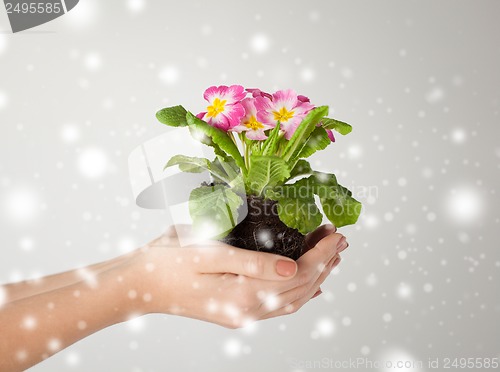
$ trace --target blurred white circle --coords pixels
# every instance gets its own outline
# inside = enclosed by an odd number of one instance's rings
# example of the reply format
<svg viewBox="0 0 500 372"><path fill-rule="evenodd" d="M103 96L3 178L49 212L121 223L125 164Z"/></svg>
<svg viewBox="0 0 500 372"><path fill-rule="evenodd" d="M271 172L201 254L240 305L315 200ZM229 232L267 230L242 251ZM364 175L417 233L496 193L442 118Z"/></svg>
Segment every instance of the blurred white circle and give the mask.
<svg viewBox="0 0 500 372"><path fill-rule="evenodd" d="M408 284L404 283L400 283L397 290L397 294L400 299L406 299L410 298L412 294L412 290L410 286Z"/></svg>
<svg viewBox="0 0 500 372"><path fill-rule="evenodd" d="M99 69L100 68L102 63L101 58L98 53L93 52L88 54L87 54L84 59L84 64L87 69L91 71L95 71Z"/></svg>
<svg viewBox="0 0 500 372"><path fill-rule="evenodd" d="M30 251L32 250L34 246L34 242L32 238L28 237L24 237L19 241L19 245L22 250L26 251Z"/></svg>
<svg viewBox="0 0 500 372"><path fill-rule="evenodd" d="M437 103L443 99L445 94L444 93L443 89L439 87L434 87L429 91L428 91L425 97L428 102L432 104L433 104Z"/></svg>
<svg viewBox="0 0 500 372"><path fill-rule="evenodd" d="M31 220L37 215L39 207L39 201L37 195L33 191L20 189L21 190L15 190L8 194L6 200L6 207L7 217L12 220L16 222L26 222Z"/></svg>
<svg viewBox="0 0 500 372"><path fill-rule="evenodd" d="M74 352L71 352L67 353L66 358L66 363L70 366L77 366L80 362L80 358L79 354L73 351Z"/></svg>
<svg viewBox="0 0 500 372"><path fill-rule="evenodd" d="M429 283L425 283L427 284L424 284L423 288L426 293L429 293L433 291L433 285Z"/></svg>
<svg viewBox="0 0 500 372"><path fill-rule="evenodd" d="M160 71L159 76L160 80L169 85L173 85L173 84L177 83L180 78L180 74L179 70L175 67L171 66L167 66Z"/></svg>
<svg viewBox="0 0 500 372"><path fill-rule="evenodd" d="M322 318L317 321L315 329L320 336L325 337L329 337L333 335L335 331L335 324L332 319L325 317L326 318Z"/></svg>
<svg viewBox="0 0 500 372"><path fill-rule="evenodd" d="M78 140L80 136L80 132L78 126L73 124L65 124L61 130L61 137L65 143L72 143L77 141Z"/></svg>
<svg viewBox="0 0 500 372"><path fill-rule="evenodd" d="M3 305L7 302L7 292L4 288L4 287L0 285L0 309L1 309Z"/></svg>
<svg viewBox="0 0 500 372"><path fill-rule="evenodd" d="M8 98L6 94L4 92L0 91L0 110L6 107L8 102Z"/></svg>
<svg viewBox="0 0 500 372"><path fill-rule="evenodd" d="M251 38L250 45L252 50L257 53L263 53L267 51L270 47L270 41L266 34L256 34Z"/></svg>
<svg viewBox="0 0 500 372"><path fill-rule="evenodd" d="M467 137L466 133L463 129L457 128L459 129L456 129L452 132L451 137L454 143L459 144L463 143L466 141L466 137Z"/></svg>
<svg viewBox="0 0 500 372"><path fill-rule="evenodd" d="M478 219L482 212L483 203L479 194L475 189L463 187L459 189L455 189L451 192L447 202L447 210L450 217L458 223L469 223Z"/></svg>
<svg viewBox="0 0 500 372"><path fill-rule="evenodd" d="M5 35L1 34L0 35L0 53L3 53L4 51L7 47L7 39Z"/></svg>
<svg viewBox="0 0 500 372"><path fill-rule="evenodd" d="M83 28L93 23L96 19L99 13L96 8L97 8L97 1L89 0L81 1L63 17L64 21L68 23L71 27L78 28Z"/></svg>
<svg viewBox="0 0 500 372"><path fill-rule="evenodd" d="M360 145L351 145L348 149L348 153L350 158L352 159L356 159L362 156L363 151Z"/></svg>
<svg viewBox="0 0 500 372"><path fill-rule="evenodd" d="M127 3L127 8L133 12L139 12L143 10L145 6L145 1L143 0L128 0Z"/></svg>
<svg viewBox="0 0 500 372"><path fill-rule="evenodd" d="M80 171L85 177L92 178L96 178L104 175L107 170L108 164L108 160L106 154L102 150L95 148L83 150L78 159L78 167Z"/></svg>
<svg viewBox="0 0 500 372"><path fill-rule="evenodd" d="M230 357L236 357L240 355L242 351L242 345L240 341L237 339L233 338L226 341L223 348L226 355Z"/></svg>
<svg viewBox="0 0 500 372"><path fill-rule="evenodd" d="M314 70L310 68L305 68L301 70L300 75L301 79L305 82L312 82L315 78L316 74Z"/></svg>
<svg viewBox="0 0 500 372"><path fill-rule="evenodd" d="M412 355L406 351L401 349L390 349L383 354L379 359L385 361L381 370L382 371L391 372L408 371L412 371L416 372L421 370L420 367L423 363Z"/></svg>

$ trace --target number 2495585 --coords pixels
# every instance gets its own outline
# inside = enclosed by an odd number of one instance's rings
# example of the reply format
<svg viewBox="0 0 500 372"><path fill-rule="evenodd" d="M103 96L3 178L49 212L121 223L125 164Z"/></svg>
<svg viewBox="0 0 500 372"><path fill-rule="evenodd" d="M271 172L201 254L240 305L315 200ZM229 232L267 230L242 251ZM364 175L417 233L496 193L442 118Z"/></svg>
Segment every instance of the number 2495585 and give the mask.
<svg viewBox="0 0 500 372"><path fill-rule="evenodd" d="M40 3L32 2L26 2L13 4L13 3L5 2L6 9L8 14L16 13L21 14L29 14L27 13L33 14L37 13L39 14L48 13L48 14L55 13L57 14L63 11L62 10L60 2L53 2L55 3L47 2L38 2Z"/></svg>

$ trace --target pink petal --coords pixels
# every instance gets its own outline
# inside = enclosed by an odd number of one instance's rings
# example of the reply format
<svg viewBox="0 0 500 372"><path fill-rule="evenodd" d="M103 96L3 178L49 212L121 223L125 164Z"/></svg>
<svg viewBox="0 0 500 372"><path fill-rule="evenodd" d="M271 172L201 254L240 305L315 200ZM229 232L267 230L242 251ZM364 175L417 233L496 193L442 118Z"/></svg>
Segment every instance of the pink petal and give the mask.
<svg viewBox="0 0 500 372"><path fill-rule="evenodd" d="M259 89L249 88L246 89L246 90L251 93L254 98L259 97L265 97L270 99L271 101L272 99L272 95L268 93L264 92Z"/></svg>
<svg viewBox="0 0 500 372"><path fill-rule="evenodd" d="M259 96L255 98L254 104L256 108L257 111L272 111L274 108L273 101L272 103L271 99L260 96Z"/></svg>
<svg viewBox="0 0 500 372"><path fill-rule="evenodd" d="M255 106L255 99L253 98L246 98L241 101L241 105L244 107L246 115L245 116L246 118L250 118L252 116L256 116L257 112L257 110Z"/></svg>
<svg viewBox="0 0 500 372"><path fill-rule="evenodd" d="M237 103L233 105L226 105L225 108L224 112L219 115L221 115L227 118L227 122L228 126L225 130L227 130L237 126L239 123L240 125L241 120L245 115L245 110L243 106L239 103Z"/></svg>
<svg viewBox="0 0 500 372"><path fill-rule="evenodd" d="M202 112L198 114L197 113L196 117L203 120L203 119L207 112Z"/></svg>
<svg viewBox="0 0 500 372"><path fill-rule="evenodd" d="M222 91L220 96L221 100L226 100L227 104L231 104L236 103L242 100L246 97L247 92L245 90L243 86L239 85L232 85L228 87L224 86L222 87L226 88Z"/></svg>
<svg viewBox="0 0 500 372"><path fill-rule="evenodd" d="M212 126L222 130L227 131L230 127L228 119L221 113L214 117L206 118L207 123Z"/></svg>
<svg viewBox="0 0 500 372"><path fill-rule="evenodd" d="M332 141L330 142L335 142L335 138L333 133L332 130L328 129L326 129L326 131L330 140Z"/></svg>
<svg viewBox="0 0 500 372"><path fill-rule="evenodd" d="M311 100L307 97L302 95L298 95L297 98L300 102L305 103L307 102L308 104L310 101Z"/></svg>
<svg viewBox="0 0 500 372"><path fill-rule="evenodd" d="M263 129L258 129L260 130L249 130L246 132L246 136L248 139L255 140L264 140L268 137L265 134Z"/></svg>
<svg viewBox="0 0 500 372"><path fill-rule="evenodd" d="M286 123L287 124L283 123L281 124L281 128L284 132L284 135L285 139L290 140L290 139L293 135L298 127L300 123L300 121L298 122L295 120L291 120Z"/></svg>
<svg viewBox="0 0 500 372"><path fill-rule="evenodd" d="M212 86L208 88L207 88L204 93L203 95L205 100L209 102L211 102L217 97L219 97L220 93L220 88L223 88L221 87Z"/></svg>
<svg viewBox="0 0 500 372"><path fill-rule="evenodd" d="M274 115L271 111L267 111L261 110L263 111L258 111L257 116L257 120L262 123L270 125L274 127L277 123L275 119L274 121Z"/></svg>
<svg viewBox="0 0 500 372"><path fill-rule="evenodd" d="M273 101L274 107L278 112L280 108L285 107L288 111L292 111L298 105L298 101L297 96L295 91L291 89L286 90L279 90L273 94Z"/></svg>
<svg viewBox="0 0 500 372"><path fill-rule="evenodd" d="M314 109L314 105L306 102L300 104L294 108L295 115L301 116L306 116L307 113L313 109Z"/></svg>
<svg viewBox="0 0 500 372"><path fill-rule="evenodd" d="M249 128L247 126L243 125L239 124L241 125L238 125L230 129L232 131L239 133L249 130Z"/></svg>

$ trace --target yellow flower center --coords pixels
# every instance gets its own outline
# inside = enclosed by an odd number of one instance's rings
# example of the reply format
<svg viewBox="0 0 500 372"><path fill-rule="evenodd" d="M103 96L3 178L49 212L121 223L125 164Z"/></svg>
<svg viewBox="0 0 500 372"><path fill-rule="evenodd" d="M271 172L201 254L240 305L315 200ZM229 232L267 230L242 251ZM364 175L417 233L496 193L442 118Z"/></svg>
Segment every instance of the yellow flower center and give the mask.
<svg viewBox="0 0 500 372"><path fill-rule="evenodd" d="M215 98L212 104L213 105L208 106L207 109L207 116L210 117L214 117L218 115L219 113L223 112L225 108L226 100L220 100L219 98Z"/></svg>
<svg viewBox="0 0 500 372"><path fill-rule="evenodd" d="M291 119L294 115L294 111L289 111L284 107L282 107L279 111L275 111L273 112L274 116L274 120L282 122L285 122Z"/></svg>
<svg viewBox="0 0 500 372"><path fill-rule="evenodd" d="M248 128L249 128L253 130L258 130L264 128L264 125L258 121L257 120L255 116L251 116L249 120L243 124Z"/></svg>

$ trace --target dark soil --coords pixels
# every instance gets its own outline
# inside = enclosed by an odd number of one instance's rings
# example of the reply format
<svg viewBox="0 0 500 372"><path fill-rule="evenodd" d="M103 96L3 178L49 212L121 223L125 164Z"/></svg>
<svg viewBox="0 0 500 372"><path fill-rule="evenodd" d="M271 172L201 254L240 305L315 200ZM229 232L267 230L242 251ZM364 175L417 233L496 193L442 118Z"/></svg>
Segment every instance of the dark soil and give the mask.
<svg viewBox="0 0 500 372"><path fill-rule="evenodd" d="M232 245L241 248L251 250L268 252L289 257L296 260L300 257L305 245L305 236L301 234L298 230L288 227L279 219L276 202L253 196L248 196L248 214L225 238L221 239L224 243Z"/></svg>

